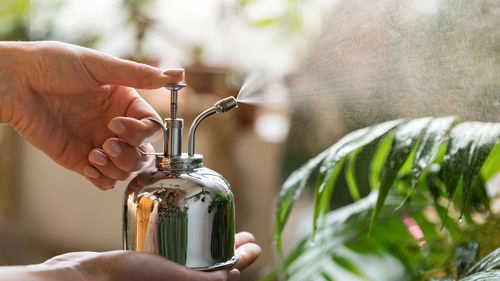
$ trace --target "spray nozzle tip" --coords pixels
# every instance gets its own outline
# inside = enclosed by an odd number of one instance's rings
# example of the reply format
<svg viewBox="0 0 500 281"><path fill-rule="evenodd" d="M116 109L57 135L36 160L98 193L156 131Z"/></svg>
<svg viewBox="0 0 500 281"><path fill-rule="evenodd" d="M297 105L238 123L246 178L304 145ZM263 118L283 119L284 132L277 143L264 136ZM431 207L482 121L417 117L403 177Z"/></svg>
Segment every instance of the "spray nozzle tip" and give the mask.
<svg viewBox="0 0 500 281"><path fill-rule="evenodd" d="M238 106L237 101L234 97L231 96L220 100L215 103L214 107L217 113L221 114L231 110L234 108L236 108Z"/></svg>

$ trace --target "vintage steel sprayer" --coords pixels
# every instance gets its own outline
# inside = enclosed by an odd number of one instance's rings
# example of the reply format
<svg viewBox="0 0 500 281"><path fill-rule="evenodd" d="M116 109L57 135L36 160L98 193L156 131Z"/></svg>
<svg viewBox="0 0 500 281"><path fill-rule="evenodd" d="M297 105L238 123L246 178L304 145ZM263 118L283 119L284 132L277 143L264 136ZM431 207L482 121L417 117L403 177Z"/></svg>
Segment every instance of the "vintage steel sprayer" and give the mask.
<svg viewBox="0 0 500 281"><path fill-rule="evenodd" d="M124 249L159 254L175 262L188 267L201 270L209 270L233 265L237 260L234 254L234 199L228 183L221 175L203 166L203 155L194 154L196 128L205 118L216 113L223 113L237 107L236 98L230 97L221 100L198 116L190 127L188 139L188 153L182 153L182 141L183 119L178 118L178 93L186 84L166 85L171 92L171 105L170 118L165 118L164 125L156 119L150 119L160 125L164 133L164 153L156 153L156 166L141 173L129 183L124 199L123 226L123 235Z"/></svg>

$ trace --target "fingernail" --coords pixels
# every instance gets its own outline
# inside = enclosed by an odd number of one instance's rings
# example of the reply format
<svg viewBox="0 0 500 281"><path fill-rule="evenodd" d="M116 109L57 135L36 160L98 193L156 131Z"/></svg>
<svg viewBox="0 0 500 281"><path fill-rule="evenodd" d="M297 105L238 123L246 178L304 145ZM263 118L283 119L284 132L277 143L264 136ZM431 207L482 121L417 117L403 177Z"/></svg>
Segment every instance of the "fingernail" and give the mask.
<svg viewBox="0 0 500 281"><path fill-rule="evenodd" d="M94 164L101 166L105 166L108 162L108 158L102 153L97 150L92 150L90 154L90 161Z"/></svg>
<svg viewBox="0 0 500 281"><path fill-rule="evenodd" d="M115 141L109 140L111 141L106 141L103 145L103 149L104 149L106 153L113 157L118 157L121 153L121 148L119 144Z"/></svg>
<svg viewBox="0 0 500 281"><path fill-rule="evenodd" d="M125 127L123 123L121 121L117 120L111 120L108 125L108 128L113 132L116 134L123 134L125 131Z"/></svg>
<svg viewBox="0 0 500 281"><path fill-rule="evenodd" d="M184 69L171 69L164 71L163 75L164 74L165 75L177 77L182 75L184 73Z"/></svg>
<svg viewBox="0 0 500 281"><path fill-rule="evenodd" d="M84 176L95 179L99 177L100 175L99 171L94 168L90 166L88 166L84 168L83 172Z"/></svg>

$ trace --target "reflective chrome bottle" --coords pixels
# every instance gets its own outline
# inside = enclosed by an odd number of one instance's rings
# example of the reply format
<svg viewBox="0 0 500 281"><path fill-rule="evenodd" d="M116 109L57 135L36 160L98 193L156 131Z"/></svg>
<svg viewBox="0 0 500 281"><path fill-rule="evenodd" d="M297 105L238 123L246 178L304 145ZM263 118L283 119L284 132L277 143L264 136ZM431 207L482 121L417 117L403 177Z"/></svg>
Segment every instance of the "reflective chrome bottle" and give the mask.
<svg viewBox="0 0 500 281"><path fill-rule="evenodd" d="M187 267L203 270L209 270L233 265L238 260L234 255L234 199L228 183L220 174L203 166L203 156L194 153L195 132L197 127L203 119L216 113L223 113L238 106L233 96L221 100L198 116L190 127L188 142L188 153L182 153L182 136L183 120L177 117L177 93L186 85L170 85L166 87L171 90L171 118L164 119L166 126L155 120L164 130L165 152L156 154L156 166L141 173L129 183L124 199L123 226L124 249L158 254Z"/></svg>

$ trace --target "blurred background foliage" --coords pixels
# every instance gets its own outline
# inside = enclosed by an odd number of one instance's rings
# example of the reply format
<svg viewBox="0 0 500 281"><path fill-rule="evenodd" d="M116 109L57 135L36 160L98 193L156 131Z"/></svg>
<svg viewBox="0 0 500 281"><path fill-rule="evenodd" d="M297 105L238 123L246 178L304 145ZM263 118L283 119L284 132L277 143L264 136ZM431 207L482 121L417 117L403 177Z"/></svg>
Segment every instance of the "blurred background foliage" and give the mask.
<svg viewBox="0 0 500 281"><path fill-rule="evenodd" d="M273 58L268 54L261 54L261 58L251 56L260 60L261 65L241 65L236 62L241 58L236 57L237 53L222 55L212 49L215 45L222 49L235 40L233 33L240 33L248 39L237 38L238 49L259 37L264 42L263 47L282 48L285 52L287 69L271 75L283 75L291 72L291 66L297 64L304 55L309 44L320 32L322 24L328 15L328 8L334 4L326 0L288 1L273 1L269 3L258 0L220 0L209 3L186 2L147 0L72 1L59 0L5 0L0 5L0 40L58 40L108 51L116 55L156 61L165 57L158 57L158 40L169 41L176 49L175 55L182 52L180 66L192 62L229 67L237 71L269 71L268 66L262 64L263 60ZM118 39L121 47L108 43ZM251 50L253 48L244 48L239 52ZM204 28L198 28L200 23L205 23ZM207 11L195 11L198 7ZM179 20L179 25L170 24ZM253 47L260 44L252 42ZM119 29L122 36L116 34ZM172 45L164 50L169 51ZM231 28L228 24L236 25ZM201 19L196 19L199 14Z"/></svg>
<svg viewBox="0 0 500 281"><path fill-rule="evenodd" d="M3 1L0 4L0 36L1 40L29 40L29 16L30 0L21 0L19 1Z"/></svg>

